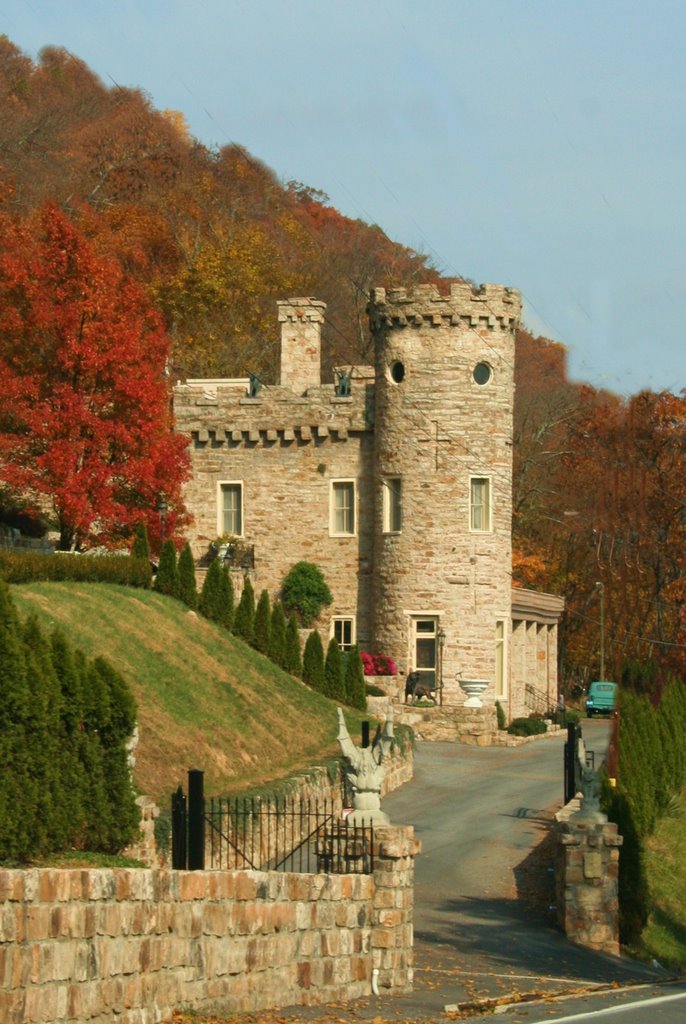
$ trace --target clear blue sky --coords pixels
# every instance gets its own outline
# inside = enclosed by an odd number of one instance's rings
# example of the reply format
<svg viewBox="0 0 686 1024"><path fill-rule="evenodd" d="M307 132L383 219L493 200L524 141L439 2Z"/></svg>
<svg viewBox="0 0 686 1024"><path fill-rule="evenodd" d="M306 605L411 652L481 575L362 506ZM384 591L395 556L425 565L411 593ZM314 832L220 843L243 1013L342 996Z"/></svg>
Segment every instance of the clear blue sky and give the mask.
<svg viewBox="0 0 686 1024"><path fill-rule="evenodd" d="M32 57L45 45L61 45L84 60L105 81L144 88L156 106L183 111L193 133L209 146L239 142L286 180L293 178L325 191L341 212L379 224L391 238L428 253L443 272L515 286L523 291L527 326L568 345L572 377L628 394L644 388L680 390L686 386L686 201L686 3L682 0L343 0L0 0L0 30Z"/></svg>

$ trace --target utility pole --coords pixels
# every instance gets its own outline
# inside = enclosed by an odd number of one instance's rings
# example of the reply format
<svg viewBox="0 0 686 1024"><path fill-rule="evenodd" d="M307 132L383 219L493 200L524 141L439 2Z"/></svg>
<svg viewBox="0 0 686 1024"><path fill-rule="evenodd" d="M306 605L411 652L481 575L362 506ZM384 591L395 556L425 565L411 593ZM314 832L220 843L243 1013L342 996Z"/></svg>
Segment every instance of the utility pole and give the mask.
<svg viewBox="0 0 686 1024"><path fill-rule="evenodd" d="M600 679L605 681L605 646L604 613L604 583L597 581L595 586L599 593L600 607Z"/></svg>

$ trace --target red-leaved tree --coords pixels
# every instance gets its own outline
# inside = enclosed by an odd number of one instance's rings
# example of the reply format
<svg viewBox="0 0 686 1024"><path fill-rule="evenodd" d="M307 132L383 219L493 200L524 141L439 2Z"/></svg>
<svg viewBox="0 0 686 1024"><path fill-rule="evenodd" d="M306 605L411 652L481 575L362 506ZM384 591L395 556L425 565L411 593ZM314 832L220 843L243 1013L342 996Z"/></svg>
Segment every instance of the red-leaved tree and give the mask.
<svg viewBox="0 0 686 1024"><path fill-rule="evenodd" d="M84 549L99 543L115 547L129 537L136 522L146 520L153 537L158 527L156 504L162 495L168 507L166 523L167 537L186 519L179 491L189 469L184 440L171 432L168 383L164 372L170 344L161 319L140 285L127 276L117 262L99 253L86 232L98 230L91 212L82 227L50 203L34 218L23 220L0 213L0 479L12 492L53 518L60 534L60 549Z"/></svg>

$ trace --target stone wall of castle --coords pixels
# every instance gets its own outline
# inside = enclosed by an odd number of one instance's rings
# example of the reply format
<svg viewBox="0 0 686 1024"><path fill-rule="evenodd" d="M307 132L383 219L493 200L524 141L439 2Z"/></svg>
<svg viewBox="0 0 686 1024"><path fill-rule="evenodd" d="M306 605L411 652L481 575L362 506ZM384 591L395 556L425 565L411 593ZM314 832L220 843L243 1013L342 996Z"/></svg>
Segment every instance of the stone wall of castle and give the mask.
<svg viewBox="0 0 686 1024"><path fill-rule="evenodd" d="M487 679L486 703L499 694L517 691L511 707L522 704L525 680L551 694L556 688L553 659L527 649L525 658L511 659L511 520L514 335L520 312L520 294L507 288L457 283L443 296L434 286L372 291L369 309L375 352L375 366L353 368L348 392L319 381L320 337L325 305L308 298L278 303L282 328L281 383L248 393L247 382L189 381L175 388L174 406L177 429L191 438L192 474L185 496L195 518L191 543L198 558L226 527L221 515L222 489L234 487L240 493L242 538L255 547L254 588L276 595L289 568L300 559L315 562L323 571L334 597L316 625L327 642L333 617L354 619L359 647L394 658L402 679L428 650L420 631L428 626L444 703L458 705L465 701L457 679ZM343 530L336 519L334 505L345 486L350 486L354 517ZM498 680L498 628L501 632L500 662L502 679ZM439 656L439 632L443 635L442 660Z"/></svg>
<svg viewBox="0 0 686 1024"><path fill-rule="evenodd" d="M407 671L413 655L413 623L432 620L445 634L442 675L444 704L464 701L457 677L489 680L486 700L494 697L497 619L507 631L510 618L512 446L514 331L519 318L520 300L517 292L493 286L475 290L460 282L445 297L434 287L372 291L369 309L376 354L375 486L374 633L376 641ZM385 522L382 496L383 480L393 476L402 479L402 530L393 533ZM476 529L471 509L473 480L483 481L489 492L482 522Z"/></svg>

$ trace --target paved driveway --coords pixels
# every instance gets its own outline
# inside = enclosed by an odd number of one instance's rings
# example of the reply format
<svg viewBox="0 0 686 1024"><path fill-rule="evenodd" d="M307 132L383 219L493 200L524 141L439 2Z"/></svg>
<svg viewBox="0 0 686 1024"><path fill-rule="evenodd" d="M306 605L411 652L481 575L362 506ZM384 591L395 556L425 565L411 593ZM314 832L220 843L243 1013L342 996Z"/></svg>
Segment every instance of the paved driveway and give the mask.
<svg viewBox="0 0 686 1024"><path fill-rule="evenodd" d="M552 813L563 804L563 735L538 740L517 748L479 748L450 743L418 743L415 755L415 780L382 801L393 823L413 825L424 847L415 864L415 990L410 996L383 994L337 1007L300 1009L295 1019L338 1021L345 1019L392 1021L446 1020L443 1008L485 999L540 993L555 994L589 991L597 986L618 986L664 980L663 974L629 960L595 954L568 942L555 925L552 908L554 882L545 847ZM607 740L607 723L596 719L582 725L587 748L596 751L596 765L601 763ZM566 1002L533 1011L530 1020L564 1013Z"/></svg>
<svg viewBox="0 0 686 1024"><path fill-rule="evenodd" d="M538 740L517 748L482 748L451 744L417 744L415 780L387 798L382 804L394 823L413 824L424 848L415 866L415 945L417 966L414 997L417 1015L471 998L490 997L512 992L567 990L588 984L633 982L655 978L655 973L634 962L590 953L568 942L554 924L554 878L544 849L551 813L563 804L563 735ZM582 725L587 748L596 751L596 765L602 760L607 740L607 723L596 719Z"/></svg>

